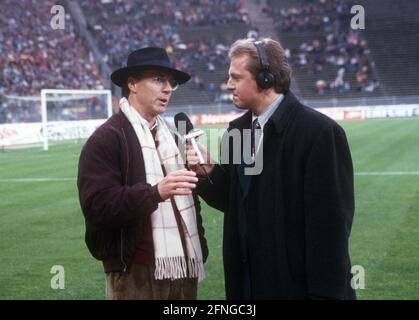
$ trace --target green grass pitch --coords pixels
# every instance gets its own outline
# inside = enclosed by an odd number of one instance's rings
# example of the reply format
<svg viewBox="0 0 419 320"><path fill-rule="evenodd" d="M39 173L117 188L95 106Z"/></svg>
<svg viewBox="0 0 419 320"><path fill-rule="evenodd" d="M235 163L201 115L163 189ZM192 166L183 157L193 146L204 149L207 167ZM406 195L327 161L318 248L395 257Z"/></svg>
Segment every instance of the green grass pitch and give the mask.
<svg viewBox="0 0 419 320"><path fill-rule="evenodd" d="M47 153L38 148L0 152L0 299L103 299L105 295L105 279L101 264L90 256L84 242L84 221L79 207L76 184L77 163L82 142L53 145ZM342 122L350 143L355 168L356 212L350 242L352 264L362 266L365 271L365 289L356 290L359 299L419 299L419 119L399 119ZM204 205L203 216L210 249L210 256L206 265L206 278L199 286L199 299L225 299L221 250L222 240L222 214ZM62 265L65 271L65 289L51 289L51 268L55 265Z"/></svg>

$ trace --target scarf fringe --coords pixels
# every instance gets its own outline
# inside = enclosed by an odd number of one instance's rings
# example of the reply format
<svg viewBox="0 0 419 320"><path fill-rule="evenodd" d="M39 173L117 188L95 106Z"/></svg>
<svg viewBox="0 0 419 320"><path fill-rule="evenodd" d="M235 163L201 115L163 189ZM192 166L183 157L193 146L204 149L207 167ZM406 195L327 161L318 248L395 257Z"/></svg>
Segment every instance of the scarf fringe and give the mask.
<svg viewBox="0 0 419 320"><path fill-rule="evenodd" d="M189 276L192 278L198 278L198 282L199 282L204 279L205 275L203 266L203 262L198 260L194 258L190 258L189 260L188 258L188 264L191 275Z"/></svg>
<svg viewBox="0 0 419 320"><path fill-rule="evenodd" d="M203 263L198 261L197 259L191 258L188 259L188 268L187 270L186 259L182 256L177 257L170 257L156 258L155 261L156 265L155 272L155 279L160 280L167 279L174 280L188 277L191 278L198 278L198 283L205 278ZM189 268L189 275L186 273Z"/></svg>

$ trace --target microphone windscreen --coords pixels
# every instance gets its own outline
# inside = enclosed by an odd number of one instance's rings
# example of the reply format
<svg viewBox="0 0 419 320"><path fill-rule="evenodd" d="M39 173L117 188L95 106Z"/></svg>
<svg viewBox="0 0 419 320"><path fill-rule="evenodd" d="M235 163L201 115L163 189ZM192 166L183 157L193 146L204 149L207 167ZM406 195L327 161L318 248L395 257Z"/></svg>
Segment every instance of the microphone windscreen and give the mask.
<svg viewBox="0 0 419 320"><path fill-rule="evenodd" d="M184 133L187 134L192 130L194 129L193 125L190 120L188 116L184 113L182 112L175 115L174 118L175 125L179 133L183 129L186 128L186 132Z"/></svg>

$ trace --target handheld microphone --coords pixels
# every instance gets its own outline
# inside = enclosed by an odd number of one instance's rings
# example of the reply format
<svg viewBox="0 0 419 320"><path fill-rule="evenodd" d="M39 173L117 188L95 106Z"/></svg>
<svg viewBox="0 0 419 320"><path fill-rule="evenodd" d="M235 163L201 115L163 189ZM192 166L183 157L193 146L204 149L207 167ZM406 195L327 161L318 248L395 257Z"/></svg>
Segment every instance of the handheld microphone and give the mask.
<svg viewBox="0 0 419 320"><path fill-rule="evenodd" d="M185 113L182 112L175 115L174 119L175 125L178 131L183 137L187 143L191 143L199 159L199 162L201 167L205 173L208 180L212 185L213 183L206 170L204 166L205 162L204 158L197 144L196 139L200 136L204 134L204 130L195 129L189 118Z"/></svg>
<svg viewBox="0 0 419 320"><path fill-rule="evenodd" d="M199 164L205 164L204 158L197 144L196 139L200 136L204 134L204 131L199 129L194 129L193 125L188 116L182 112L175 115L174 119L175 125L178 131L183 137L187 143L191 143L199 159Z"/></svg>

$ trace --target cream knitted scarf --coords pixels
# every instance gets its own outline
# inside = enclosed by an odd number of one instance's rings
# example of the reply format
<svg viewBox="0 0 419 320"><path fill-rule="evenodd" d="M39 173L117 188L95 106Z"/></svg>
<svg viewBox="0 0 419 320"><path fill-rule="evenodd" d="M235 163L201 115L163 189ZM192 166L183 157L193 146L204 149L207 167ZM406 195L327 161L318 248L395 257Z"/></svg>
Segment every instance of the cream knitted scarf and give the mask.
<svg viewBox="0 0 419 320"><path fill-rule="evenodd" d="M186 196L174 196L174 200L182 218L183 229L185 233L186 246L188 261L186 261L178 228L170 198L159 204L157 210L152 213L151 219L155 258L155 279L162 279L197 278L200 282L204 277L203 258L198 231L195 207L192 195ZM157 120L157 131L156 138L159 142L157 150L147 122L128 102L127 98L121 98L120 103L120 108L132 125L139 140L143 154L147 183L154 185L160 182L164 177L161 165L163 165L167 173L185 168L184 163L173 137L165 121L158 115Z"/></svg>

